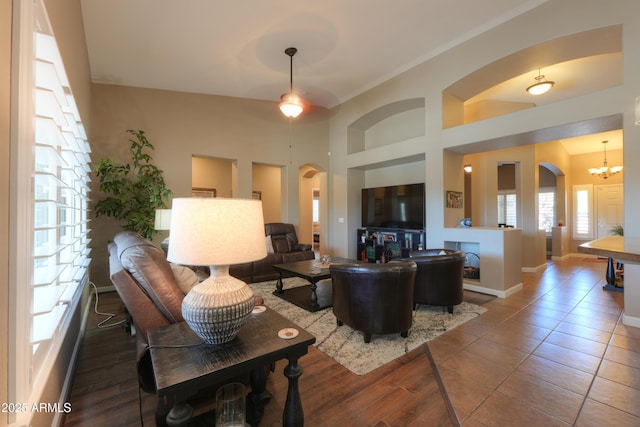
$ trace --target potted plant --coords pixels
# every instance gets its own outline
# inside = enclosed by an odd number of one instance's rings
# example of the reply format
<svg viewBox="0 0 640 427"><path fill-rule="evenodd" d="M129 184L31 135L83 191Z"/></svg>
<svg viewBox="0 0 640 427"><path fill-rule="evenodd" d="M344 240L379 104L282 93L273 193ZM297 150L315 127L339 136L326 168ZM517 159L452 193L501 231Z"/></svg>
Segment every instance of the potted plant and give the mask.
<svg viewBox="0 0 640 427"><path fill-rule="evenodd" d="M157 232L154 228L155 214L156 209L167 208L167 204L173 192L166 188L162 170L152 164L152 156L146 151L155 149L142 130L130 130L126 131L136 139L129 139L132 164L121 164L108 157L101 159L94 169L100 182L99 189L106 194L105 198L97 202L95 206L96 216L107 215L124 222L124 230L133 231L151 240Z"/></svg>
<svg viewBox="0 0 640 427"><path fill-rule="evenodd" d="M613 235L624 236L624 229L622 224L616 224L611 230L611 232Z"/></svg>

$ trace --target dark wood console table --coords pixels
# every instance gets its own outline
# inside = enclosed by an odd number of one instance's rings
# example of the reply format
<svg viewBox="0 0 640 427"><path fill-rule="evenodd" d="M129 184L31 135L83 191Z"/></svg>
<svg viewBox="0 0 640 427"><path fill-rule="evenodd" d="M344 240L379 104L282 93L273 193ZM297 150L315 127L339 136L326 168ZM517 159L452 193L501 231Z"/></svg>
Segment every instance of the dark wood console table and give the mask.
<svg viewBox="0 0 640 427"><path fill-rule="evenodd" d="M202 344L200 338L183 322L147 331L158 396L157 420L159 415L163 417L170 411L175 414L184 414L188 407L185 402L195 391L228 381L252 371L262 370L266 365L282 359L288 359L289 363L284 370L284 375L288 378L289 384L283 418L283 426L301 426L305 423L298 386L298 379L303 371L297 360L308 352L308 346L315 342L314 336L268 307L264 312L250 315L235 339L228 343L217 345ZM297 337L287 340L278 337L278 331L287 328L295 328L300 332Z"/></svg>

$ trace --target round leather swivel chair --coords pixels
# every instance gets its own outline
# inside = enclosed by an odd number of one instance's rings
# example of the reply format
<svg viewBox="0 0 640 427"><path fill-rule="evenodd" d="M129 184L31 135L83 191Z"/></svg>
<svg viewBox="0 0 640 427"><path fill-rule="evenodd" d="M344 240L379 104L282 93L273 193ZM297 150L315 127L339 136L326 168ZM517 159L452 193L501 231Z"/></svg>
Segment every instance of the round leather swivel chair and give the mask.
<svg viewBox="0 0 640 427"><path fill-rule="evenodd" d="M429 249L421 251L413 251L407 260L415 262L418 268L416 276L414 292L414 304L422 304L447 307L449 313L453 313L453 307L463 302L463 279L465 260L465 252L446 249Z"/></svg>
<svg viewBox="0 0 640 427"><path fill-rule="evenodd" d="M415 263L404 261L393 261L386 264L352 263L332 263L330 267L333 293L333 312L336 317L338 326L345 324L356 330L364 332L364 343L370 343L372 334L386 334L399 333L406 338L412 325L413 297L414 282L417 268Z"/></svg>

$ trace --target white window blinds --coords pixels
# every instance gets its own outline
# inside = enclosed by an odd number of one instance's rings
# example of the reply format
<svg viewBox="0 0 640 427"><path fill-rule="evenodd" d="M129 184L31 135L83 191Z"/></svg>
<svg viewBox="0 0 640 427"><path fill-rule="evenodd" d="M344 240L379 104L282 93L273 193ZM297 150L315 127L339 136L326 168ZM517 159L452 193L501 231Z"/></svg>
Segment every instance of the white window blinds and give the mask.
<svg viewBox="0 0 640 427"><path fill-rule="evenodd" d="M589 184L585 185L575 185L573 188L573 193L574 199L573 203L574 221L573 235L574 239L580 239L589 240L594 237L593 224L593 186Z"/></svg>
<svg viewBox="0 0 640 427"><path fill-rule="evenodd" d="M32 368L37 373L57 334L64 332L62 328L70 302L87 280L87 269L90 262L88 244L88 203L90 163L90 147L75 103L54 36L40 32L35 32L35 109L34 126L35 130L33 176L33 218L31 302L31 326L30 341L34 358Z"/></svg>

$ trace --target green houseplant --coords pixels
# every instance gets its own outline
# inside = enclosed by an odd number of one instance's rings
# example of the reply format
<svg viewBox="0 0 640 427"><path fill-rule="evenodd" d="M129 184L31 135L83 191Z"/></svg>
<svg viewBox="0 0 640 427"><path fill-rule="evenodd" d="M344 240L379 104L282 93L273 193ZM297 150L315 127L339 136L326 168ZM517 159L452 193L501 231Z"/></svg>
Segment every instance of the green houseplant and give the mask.
<svg viewBox="0 0 640 427"><path fill-rule="evenodd" d="M125 222L123 229L133 231L151 240L157 232L154 228L155 209L167 208L167 204L173 193L166 186L162 171L152 163L152 156L146 151L155 149L142 130L130 130L126 131L136 139L129 139L132 164L121 164L108 157L101 159L94 169L99 181L99 189L106 194L105 198L97 202L95 206L96 216L105 215Z"/></svg>
<svg viewBox="0 0 640 427"><path fill-rule="evenodd" d="M613 235L624 236L624 229L622 224L616 224L611 230L611 232Z"/></svg>

